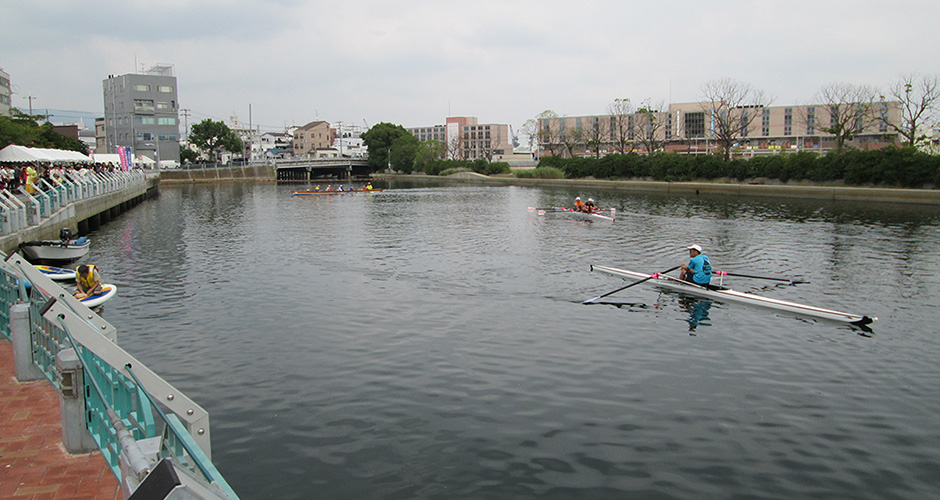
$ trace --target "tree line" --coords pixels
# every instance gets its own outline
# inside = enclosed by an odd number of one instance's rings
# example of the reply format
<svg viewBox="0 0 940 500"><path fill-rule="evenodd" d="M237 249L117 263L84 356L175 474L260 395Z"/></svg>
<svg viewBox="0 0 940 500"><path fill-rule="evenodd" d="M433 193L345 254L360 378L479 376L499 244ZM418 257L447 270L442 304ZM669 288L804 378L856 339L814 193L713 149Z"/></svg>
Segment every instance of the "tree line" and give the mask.
<svg viewBox="0 0 940 500"><path fill-rule="evenodd" d="M884 149L865 151L850 148L822 155L814 152L799 152L724 161L720 156L667 154L642 155L637 153L613 154L598 158L563 158L558 156L542 158L536 170L545 169L561 172L565 178L591 178L617 180L652 180L669 182L726 180L740 182L768 179L782 182L803 181L826 184L840 183L853 186L899 187L910 188L940 188L940 156L930 155L912 147L889 147Z"/></svg>
<svg viewBox="0 0 940 500"><path fill-rule="evenodd" d="M11 144L30 147L46 148L75 151L84 154L88 153L88 147L80 140L62 135L56 131L53 124L47 121L47 115L30 115L14 110L11 116L0 116L0 149Z"/></svg>

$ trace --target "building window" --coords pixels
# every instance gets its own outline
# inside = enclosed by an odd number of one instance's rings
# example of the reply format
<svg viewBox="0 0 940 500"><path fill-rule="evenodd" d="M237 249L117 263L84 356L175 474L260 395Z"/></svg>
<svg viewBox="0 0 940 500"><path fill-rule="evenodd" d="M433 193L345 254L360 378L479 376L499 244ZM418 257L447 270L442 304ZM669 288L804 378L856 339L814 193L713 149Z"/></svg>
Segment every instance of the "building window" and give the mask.
<svg viewBox="0 0 940 500"><path fill-rule="evenodd" d="M787 107L784 111L784 135L788 136L792 134L792 108Z"/></svg>
<svg viewBox="0 0 940 500"><path fill-rule="evenodd" d="M137 125L155 125L156 123L155 118L150 116L134 116L134 123Z"/></svg>
<svg viewBox="0 0 940 500"><path fill-rule="evenodd" d="M806 135L815 135L815 107L807 107L807 120Z"/></svg>
<svg viewBox="0 0 940 500"><path fill-rule="evenodd" d="M177 125L177 119L174 117L161 117L157 119L157 124L160 125Z"/></svg>
<svg viewBox="0 0 940 500"><path fill-rule="evenodd" d="M160 111L167 111L171 109L168 102L158 101L157 101L156 105L156 109Z"/></svg>
<svg viewBox="0 0 940 500"><path fill-rule="evenodd" d="M163 93L171 93L175 90L173 86L165 85L159 85L157 88L158 92Z"/></svg>
<svg viewBox="0 0 940 500"><path fill-rule="evenodd" d="M685 112L686 137L692 138L697 137L704 137L705 133L705 116L704 112Z"/></svg>
<svg viewBox="0 0 940 500"><path fill-rule="evenodd" d="M151 99L135 99L134 102L135 111L154 111L154 101Z"/></svg>
<svg viewBox="0 0 940 500"><path fill-rule="evenodd" d="M142 92L148 92L151 90L151 86L148 84L134 84L134 86L133 87L135 91Z"/></svg>

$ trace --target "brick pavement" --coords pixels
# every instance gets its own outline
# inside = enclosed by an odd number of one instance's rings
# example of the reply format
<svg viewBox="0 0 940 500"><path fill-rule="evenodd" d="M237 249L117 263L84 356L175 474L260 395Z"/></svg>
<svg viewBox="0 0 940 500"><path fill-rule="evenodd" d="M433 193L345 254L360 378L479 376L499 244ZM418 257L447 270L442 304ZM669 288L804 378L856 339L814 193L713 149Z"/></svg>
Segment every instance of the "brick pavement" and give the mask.
<svg viewBox="0 0 940 500"><path fill-rule="evenodd" d="M19 500L63 500L120 499L120 491L118 481L99 452L76 455L67 454L63 449L58 393L47 380L20 383L15 379L12 346L8 340L0 339L0 499Z"/></svg>

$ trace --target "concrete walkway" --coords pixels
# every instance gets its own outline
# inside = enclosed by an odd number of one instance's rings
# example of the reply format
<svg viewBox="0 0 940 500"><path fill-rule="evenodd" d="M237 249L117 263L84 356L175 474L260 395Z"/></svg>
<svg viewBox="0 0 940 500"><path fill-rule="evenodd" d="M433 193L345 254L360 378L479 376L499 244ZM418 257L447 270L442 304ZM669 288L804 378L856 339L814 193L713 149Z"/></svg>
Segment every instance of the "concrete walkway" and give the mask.
<svg viewBox="0 0 940 500"><path fill-rule="evenodd" d="M15 379L12 344L7 340L0 340L0 499L21 500L49 500L72 499L78 500L105 499L112 500L120 498L120 488L116 478L100 453L73 455L66 453L61 445L62 435L58 393L47 380L20 383Z"/></svg>

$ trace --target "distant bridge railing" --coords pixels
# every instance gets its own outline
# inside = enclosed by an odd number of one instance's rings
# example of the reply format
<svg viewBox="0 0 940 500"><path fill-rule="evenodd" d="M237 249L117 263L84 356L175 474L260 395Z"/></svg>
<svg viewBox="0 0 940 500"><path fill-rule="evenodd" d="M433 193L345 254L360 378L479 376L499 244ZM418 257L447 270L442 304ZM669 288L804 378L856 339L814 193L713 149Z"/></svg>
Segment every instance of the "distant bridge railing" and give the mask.
<svg viewBox="0 0 940 500"><path fill-rule="evenodd" d="M179 482L196 481L189 491L202 491L201 495L186 498L239 498L211 462L209 415L205 410L117 345L115 328L18 255L13 254L0 263L0 336L13 340L18 379L23 364L31 379L45 377L61 394L63 413L67 412L70 405L78 405L77 419L70 420L63 414L63 441L68 451L81 452L93 441L121 483L125 498L144 483L148 475L165 461L182 473ZM84 420L80 437L67 437L72 420Z"/></svg>

